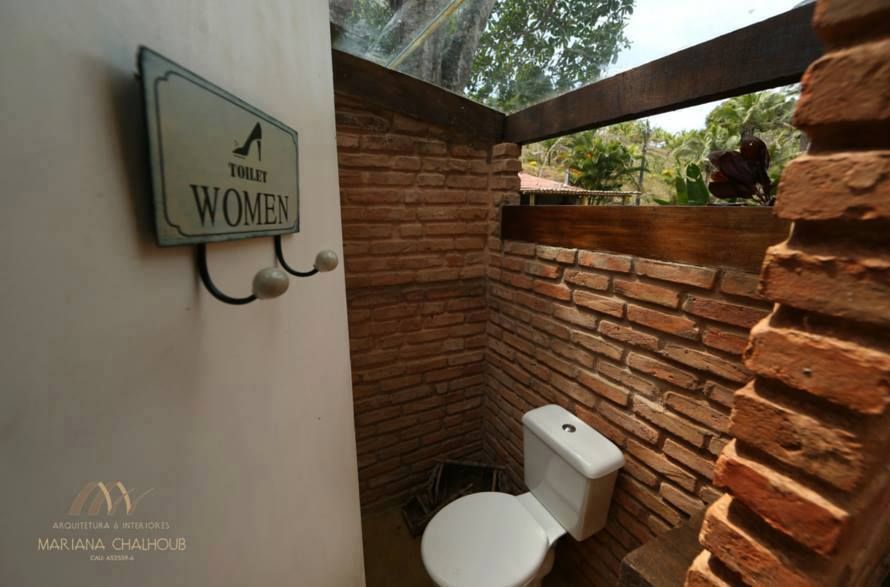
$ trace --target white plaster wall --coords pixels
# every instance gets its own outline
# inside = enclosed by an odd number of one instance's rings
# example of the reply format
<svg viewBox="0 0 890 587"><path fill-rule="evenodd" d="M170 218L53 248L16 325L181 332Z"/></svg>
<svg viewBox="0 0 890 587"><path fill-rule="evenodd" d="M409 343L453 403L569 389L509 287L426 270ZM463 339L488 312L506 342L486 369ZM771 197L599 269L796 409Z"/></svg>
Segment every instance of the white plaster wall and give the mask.
<svg viewBox="0 0 890 587"><path fill-rule="evenodd" d="M11 0L0 3L0 203L0 584L4 586L350 586L363 584L360 529L343 270L293 282L285 297L239 308L213 300L198 282L191 247L162 249L154 245L140 89L134 76L137 46L146 44L292 126L300 133L301 234L284 238L290 264L309 267L317 249L341 247L327 2L323 0ZM37 537L67 535L49 527L62 520L75 493L89 480L121 481L138 492L152 487L133 519L168 521L171 530L156 534L187 537L185 553L137 553L134 562L91 562L84 552L37 552ZM210 268L220 288L232 295L247 295L253 274L274 260L271 238L210 245Z"/></svg>

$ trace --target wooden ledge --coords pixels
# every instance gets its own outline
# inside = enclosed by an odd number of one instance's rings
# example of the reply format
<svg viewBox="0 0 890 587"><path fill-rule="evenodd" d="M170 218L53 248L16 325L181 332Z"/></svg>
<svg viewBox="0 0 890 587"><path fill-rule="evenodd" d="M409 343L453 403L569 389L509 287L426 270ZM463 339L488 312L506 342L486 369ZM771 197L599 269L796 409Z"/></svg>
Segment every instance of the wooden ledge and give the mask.
<svg viewBox="0 0 890 587"><path fill-rule="evenodd" d="M517 240L562 247L615 252L648 258L716 267L728 267L759 273L767 247L787 239L790 223L774 216L772 208L747 207L631 206L506 206L502 208L501 237L505 240Z"/></svg>

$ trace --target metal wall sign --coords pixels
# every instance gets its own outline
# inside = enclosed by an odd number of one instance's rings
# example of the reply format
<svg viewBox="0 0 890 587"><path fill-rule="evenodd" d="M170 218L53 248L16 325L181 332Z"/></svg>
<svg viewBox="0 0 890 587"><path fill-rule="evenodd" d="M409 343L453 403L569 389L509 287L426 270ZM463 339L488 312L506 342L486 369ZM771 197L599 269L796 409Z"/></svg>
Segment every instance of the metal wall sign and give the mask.
<svg viewBox="0 0 890 587"><path fill-rule="evenodd" d="M298 136L296 131L202 78L149 49L141 47L138 58L143 87L150 153L156 232L159 245L168 246L293 233L299 230Z"/></svg>

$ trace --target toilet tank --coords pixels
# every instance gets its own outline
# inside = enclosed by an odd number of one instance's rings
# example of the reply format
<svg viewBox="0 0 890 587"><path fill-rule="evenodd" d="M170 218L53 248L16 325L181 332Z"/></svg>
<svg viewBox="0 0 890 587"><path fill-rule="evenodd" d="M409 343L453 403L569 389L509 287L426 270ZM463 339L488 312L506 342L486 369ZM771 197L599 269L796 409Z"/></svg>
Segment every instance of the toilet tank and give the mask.
<svg viewBox="0 0 890 587"><path fill-rule="evenodd" d="M594 429L560 406L548 405L527 412L523 417L525 483L532 494L576 540L584 540L605 526L617 473L624 464L624 458L618 447Z"/></svg>

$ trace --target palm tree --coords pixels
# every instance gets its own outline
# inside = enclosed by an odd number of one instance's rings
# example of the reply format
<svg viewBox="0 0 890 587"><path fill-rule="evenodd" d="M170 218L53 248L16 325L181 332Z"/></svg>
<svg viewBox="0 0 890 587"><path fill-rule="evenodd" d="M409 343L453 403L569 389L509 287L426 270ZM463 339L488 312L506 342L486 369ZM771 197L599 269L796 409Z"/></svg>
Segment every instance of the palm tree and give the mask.
<svg viewBox="0 0 890 587"><path fill-rule="evenodd" d="M741 136L734 135L728 130L720 126L712 126L701 130L694 130L682 132L667 142L671 157L678 161L695 164L706 167L708 154L715 150L727 150L737 148Z"/></svg>
<svg viewBox="0 0 890 587"><path fill-rule="evenodd" d="M785 165L801 151L801 134L791 124L791 117L796 105L799 88L794 86L787 89L758 92L731 98L718 105L707 116L705 129L689 131L680 134L669 142L672 157L677 161L678 169L689 163L694 163L707 171L712 170L706 156L712 151L737 149L742 135L754 134L762 139L768 145L771 162L769 173L774 180L778 178Z"/></svg>
<svg viewBox="0 0 890 587"><path fill-rule="evenodd" d="M731 135L740 136L748 132L755 134L765 133L790 127L790 122L796 102L796 96L782 91L762 91L736 97L722 103L709 113L706 122L706 128L719 127L727 130Z"/></svg>

